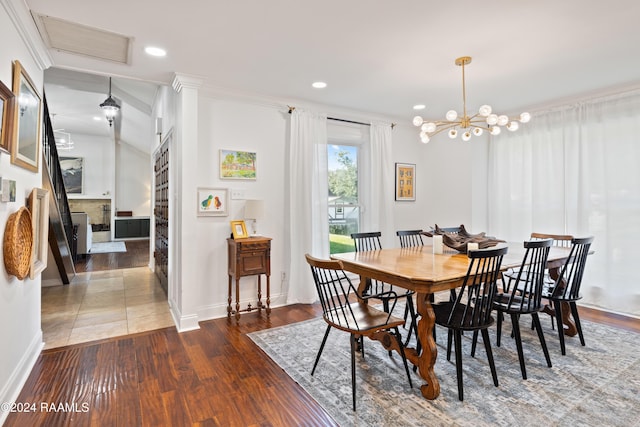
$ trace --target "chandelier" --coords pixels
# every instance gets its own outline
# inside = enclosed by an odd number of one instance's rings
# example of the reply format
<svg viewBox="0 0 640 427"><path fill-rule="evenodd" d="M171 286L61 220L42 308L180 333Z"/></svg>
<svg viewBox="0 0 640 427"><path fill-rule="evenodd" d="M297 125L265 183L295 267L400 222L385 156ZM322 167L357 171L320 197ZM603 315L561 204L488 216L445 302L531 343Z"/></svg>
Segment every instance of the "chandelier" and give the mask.
<svg viewBox="0 0 640 427"><path fill-rule="evenodd" d="M111 76L109 79L109 93L108 97L104 102L99 105L103 110L108 121L110 128L112 125L116 115L120 108L116 101L112 98L111 91Z"/></svg>
<svg viewBox="0 0 640 427"><path fill-rule="evenodd" d="M516 131L519 127L519 123L525 123L529 122L531 115L525 111L517 118L510 118L505 115L498 115L492 112L491 106L487 105L482 105L477 112L471 116L467 115L466 103L465 66L470 63L472 58L468 56L456 58L455 64L462 67L462 78L463 112L461 117L455 110L448 111L445 116L446 120L435 120L437 121L425 120L419 116L413 117L413 124L421 128L420 136L422 143L428 143L433 136L441 132L448 130L448 136L454 140L460 132L462 140L469 141L472 135L479 136L486 130L492 135L498 135L501 131L501 127L505 127L510 131Z"/></svg>

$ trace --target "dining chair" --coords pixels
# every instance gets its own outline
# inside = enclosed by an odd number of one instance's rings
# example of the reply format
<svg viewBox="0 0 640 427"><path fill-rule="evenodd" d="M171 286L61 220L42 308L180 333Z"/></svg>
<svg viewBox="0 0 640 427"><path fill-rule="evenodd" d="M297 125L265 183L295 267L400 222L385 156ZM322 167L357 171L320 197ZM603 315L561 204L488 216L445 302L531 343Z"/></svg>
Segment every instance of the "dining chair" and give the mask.
<svg viewBox="0 0 640 427"><path fill-rule="evenodd" d="M400 242L400 246L403 248L410 247L423 246L424 242L422 236L422 229L418 230L399 230L395 233L398 237Z"/></svg>
<svg viewBox="0 0 640 427"><path fill-rule="evenodd" d="M355 252L377 250L382 249L381 240L381 232L370 232L352 233L350 237L354 240ZM375 296L383 302L384 311L389 312L389 297L385 296L386 292L394 290L393 286L387 283L373 279L367 278L367 282L362 296ZM410 323L408 335L406 341L407 344L413 331L417 338L417 320L415 306L413 300L414 291L406 290L402 289L402 294L394 298L402 297L406 297L406 302L404 316L405 321L410 318Z"/></svg>
<svg viewBox="0 0 640 427"><path fill-rule="evenodd" d="M469 266L461 287L456 290L456 298L449 301L433 304L436 324L448 328L447 360L450 360L452 335L455 341L456 369L459 401L463 401L462 340L462 331L481 331L494 385L498 387L498 380L489 338L488 329L494 322L492 315L494 296L495 298L502 260L509 249L505 247L468 251Z"/></svg>
<svg viewBox="0 0 640 427"><path fill-rule="evenodd" d="M556 321L562 355L566 354L564 335L563 318L563 304L568 304L570 310L580 339L581 345L585 346L583 333L580 322L576 301L581 300L580 289L583 278L586 262L594 236L582 238L573 238L571 241L571 253L562 267L558 277L554 283L543 288L542 297L548 299L551 303L555 311L554 316Z"/></svg>
<svg viewBox="0 0 640 427"><path fill-rule="evenodd" d="M521 371L523 379L527 379L519 320L522 315L527 314L531 315L533 324L538 336L548 367L552 367L552 365L539 318L538 313L542 308L542 293L544 282L545 269L550 249L553 243L553 239L533 240L524 242L525 253L520 267L515 277L509 278L503 277L503 290L496 295L493 306L497 313L497 347L501 346L501 337L503 314L509 314L511 319L513 335L515 339ZM474 332L473 347L474 349L478 334ZM474 352L472 348L472 356Z"/></svg>
<svg viewBox="0 0 640 427"><path fill-rule="evenodd" d="M356 409L355 355L357 351L357 342L365 337L369 337L382 331L388 331L395 339L398 345L410 387L413 388L412 382L401 336L397 327L404 324L404 319L392 315L392 310L386 312L375 308L366 302L370 297L364 297L359 294L345 273L341 262L334 260L321 260L306 253L305 258L310 267L322 308L323 318L327 324L326 330L315 360L311 373L313 377L331 329L335 328L349 333L351 348L351 366L353 411ZM387 291L388 300L393 301L393 306L395 306L396 299L393 291Z"/></svg>

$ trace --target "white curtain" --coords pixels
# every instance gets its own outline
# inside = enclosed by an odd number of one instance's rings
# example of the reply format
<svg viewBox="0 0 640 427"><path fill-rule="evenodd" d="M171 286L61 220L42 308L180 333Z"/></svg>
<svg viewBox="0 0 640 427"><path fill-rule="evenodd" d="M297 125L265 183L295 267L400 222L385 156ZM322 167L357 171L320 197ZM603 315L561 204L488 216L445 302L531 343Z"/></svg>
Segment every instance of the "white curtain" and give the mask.
<svg viewBox="0 0 640 427"><path fill-rule="evenodd" d="M363 221L362 231L380 231L382 235L382 247L395 247L394 210L394 178L395 170L393 162L392 129L389 123L371 123L370 132L369 162L366 179L365 209Z"/></svg>
<svg viewBox="0 0 640 427"><path fill-rule="evenodd" d="M593 254L588 258L582 289L583 298L582 303L625 314L640 316L640 280L636 264L640 258L640 92L626 94L596 99L534 115L532 121L514 133L506 133L492 139L490 144L489 185L489 230L495 235L510 241L525 240L531 232L542 232L580 236L594 235Z"/></svg>
<svg viewBox="0 0 640 427"><path fill-rule="evenodd" d="M311 303L318 300L310 269L304 257L306 253L322 258L329 257L327 152L327 115L295 109L291 115L289 162L289 220L290 273L287 303Z"/></svg>

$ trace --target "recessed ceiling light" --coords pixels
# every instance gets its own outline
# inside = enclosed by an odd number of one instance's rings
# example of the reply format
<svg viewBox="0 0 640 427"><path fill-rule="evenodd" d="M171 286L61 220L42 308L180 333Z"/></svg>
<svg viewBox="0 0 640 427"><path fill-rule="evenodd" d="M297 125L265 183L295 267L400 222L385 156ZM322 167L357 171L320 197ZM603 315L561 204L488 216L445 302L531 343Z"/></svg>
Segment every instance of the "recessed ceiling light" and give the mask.
<svg viewBox="0 0 640 427"><path fill-rule="evenodd" d="M149 46L145 48L145 52L151 56L162 57L166 56L166 52L164 49L156 47L150 46Z"/></svg>
<svg viewBox="0 0 640 427"><path fill-rule="evenodd" d="M419 105L414 105L413 108L415 110L422 110L426 108L427 107L423 104L417 104Z"/></svg>
<svg viewBox="0 0 640 427"><path fill-rule="evenodd" d="M327 83L319 81L312 83L312 87L319 89L325 88L327 87Z"/></svg>
<svg viewBox="0 0 640 427"><path fill-rule="evenodd" d="M94 120L96 121L100 121L104 118L98 116L94 116L93 119Z"/></svg>

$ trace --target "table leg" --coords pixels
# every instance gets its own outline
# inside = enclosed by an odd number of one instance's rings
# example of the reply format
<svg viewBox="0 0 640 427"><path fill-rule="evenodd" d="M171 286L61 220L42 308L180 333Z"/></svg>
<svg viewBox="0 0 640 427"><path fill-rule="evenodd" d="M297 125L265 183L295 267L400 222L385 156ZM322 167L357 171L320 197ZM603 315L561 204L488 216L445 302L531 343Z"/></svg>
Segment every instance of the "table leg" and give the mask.
<svg viewBox="0 0 640 427"><path fill-rule="evenodd" d="M240 296L239 289L239 285L240 279L238 276L235 281L236 300L236 304L235 305L236 311L235 315L236 321L240 321L240 313L239 294Z"/></svg>
<svg viewBox="0 0 640 427"><path fill-rule="evenodd" d="M434 367L437 356L437 349L435 341L433 337L433 330L435 323L435 314L429 300L430 294L417 294L417 300L418 312L421 316L417 326L418 334L422 348L420 352L414 348L405 348L405 354L407 359L413 364L418 367L418 374L427 382L421 386L421 393L427 399L432 400L437 398L440 393L440 386L437 378L434 372ZM391 338L391 334L385 331L381 331L370 336L370 339L381 342L384 348L389 351L394 350L399 353L399 348L396 340Z"/></svg>
<svg viewBox="0 0 640 427"><path fill-rule="evenodd" d="M270 307L270 276L268 273L266 276L267 283L266 284L266 311L267 315L270 315L271 310Z"/></svg>
<svg viewBox="0 0 640 427"><path fill-rule="evenodd" d="M417 327L419 337L422 348L420 354L416 354L417 362L411 361L418 366L419 374L427 383L421 386L422 395L426 398L432 400L438 397L440 393L440 386L437 378L434 372L434 367L437 356L437 349L435 341L433 337L433 329L435 326L435 314L431 305L430 298L430 294L417 293L417 309L420 316Z"/></svg>
<svg viewBox="0 0 640 427"><path fill-rule="evenodd" d="M230 318L232 311L231 302L232 304L232 277L230 274L228 277L228 303L227 312L228 318Z"/></svg>
<svg viewBox="0 0 640 427"><path fill-rule="evenodd" d="M261 312L262 308L262 300L261 302L262 295L261 288L262 290L261 283L261 276L262 275L258 274L257 281L258 290L257 297L258 298L257 305L259 312Z"/></svg>
<svg viewBox="0 0 640 427"><path fill-rule="evenodd" d="M562 322L565 327L564 330L564 334L571 337L575 336L577 333L577 328L571 316L571 311L570 306L567 302L562 302ZM559 277L560 271L560 267L556 268L549 268L549 275L553 280L557 282ZM555 316L555 310L549 305L545 305L543 308L543 312L553 317ZM563 284L559 285L563 287Z"/></svg>

